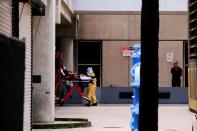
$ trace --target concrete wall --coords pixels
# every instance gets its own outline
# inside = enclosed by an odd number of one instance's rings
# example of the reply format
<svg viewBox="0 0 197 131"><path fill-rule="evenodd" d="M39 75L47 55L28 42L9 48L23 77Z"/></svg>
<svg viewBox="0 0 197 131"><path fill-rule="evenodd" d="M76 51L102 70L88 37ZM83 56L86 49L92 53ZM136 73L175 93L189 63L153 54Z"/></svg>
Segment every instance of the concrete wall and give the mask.
<svg viewBox="0 0 197 131"><path fill-rule="evenodd" d="M141 17L139 13L140 12L133 12L132 15L97 15L80 15L79 20L79 34L78 38L83 39L114 39L129 40L127 39L136 40L140 40L140 29ZM187 16L188 17L186 12L161 12L160 15L160 29L159 36L160 40L183 40L187 39L188 33L188 26L187 22L188 20Z"/></svg>
<svg viewBox="0 0 197 131"><path fill-rule="evenodd" d="M71 39L61 39L60 41L61 47L62 57L63 65L65 65L69 70L73 71L74 67L73 63L74 61L73 46L73 40Z"/></svg>
<svg viewBox="0 0 197 131"><path fill-rule="evenodd" d="M171 75L170 70L171 72L171 67L173 66L173 62L167 62L167 53L173 53L173 61L177 61L179 62L179 66L183 69L183 41L160 41L159 44L159 86L162 87L167 87L171 86Z"/></svg>
<svg viewBox="0 0 197 131"><path fill-rule="evenodd" d="M172 59L175 61L179 61L179 65L183 68L183 41L181 40L187 40L188 35L187 14L184 12L161 12L160 15L160 24L159 39L161 40L159 43L159 86L162 87L170 87L171 85L171 80L170 67L171 69L173 63L166 62L166 57L167 53L173 53L174 58ZM141 20L140 15L136 14L131 16L132 21L131 26L131 39L138 40L140 40L140 24ZM137 42L132 42L133 44Z"/></svg>
<svg viewBox="0 0 197 131"><path fill-rule="evenodd" d="M127 57L122 56L122 48L127 47L129 47L129 42L125 41L103 41L103 53L102 64L103 62L102 69L102 86L107 87L111 86L114 87L128 87L129 85L129 72L128 74L129 68L129 58Z"/></svg>
<svg viewBox="0 0 197 131"><path fill-rule="evenodd" d="M129 30L130 32L130 28L129 27L131 22L129 18L131 16L127 15L80 15L79 20L79 29L78 38L85 39L111 39L116 40L123 39L127 39L130 37Z"/></svg>
<svg viewBox="0 0 197 131"><path fill-rule="evenodd" d="M161 12L160 15L160 24L159 39L162 40L186 40L188 36L188 17L186 12ZM130 22L131 30L131 39L140 40L140 36L141 32L140 29L141 17L138 13L134 13L134 15L131 15L131 24Z"/></svg>
<svg viewBox="0 0 197 131"><path fill-rule="evenodd" d="M63 19L64 22L72 23L72 16L74 16L74 12L72 4L72 0L56 0L56 22L57 24L61 24Z"/></svg>
<svg viewBox="0 0 197 131"><path fill-rule="evenodd" d="M127 86L129 82L129 71L130 67L129 63L129 58L123 57L120 52L122 47L128 47L136 43L136 41L140 41L140 27L141 17L139 12L131 12L131 14L121 14L123 15L117 14L99 14L101 15L95 14L87 14L79 15L79 26L78 39L89 40L103 40L103 57L102 55L103 63L102 62L103 67L102 86L111 86L109 85L118 86ZM182 40L187 40L188 32L187 16L188 17L186 12L160 12L160 25L159 40L160 38L159 55L160 60L159 67L160 71L159 72L159 86L166 87L171 87L171 77L170 70L172 63L166 63L166 54L171 51L174 55L174 60L178 60L182 68L183 60L183 49Z"/></svg>
<svg viewBox="0 0 197 131"><path fill-rule="evenodd" d="M162 14L160 17L160 29L159 36L160 40L184 40L188 39L188 17L186 13L182 14L181 14L177 12L178 15L172 15Z"/></svg>

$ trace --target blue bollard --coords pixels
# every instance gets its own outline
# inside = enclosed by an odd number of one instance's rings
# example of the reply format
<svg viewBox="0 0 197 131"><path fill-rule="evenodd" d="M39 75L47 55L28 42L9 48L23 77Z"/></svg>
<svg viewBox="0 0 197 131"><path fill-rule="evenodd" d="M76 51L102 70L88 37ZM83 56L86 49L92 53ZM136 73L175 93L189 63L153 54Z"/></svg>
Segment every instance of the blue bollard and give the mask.
<svg viewBox="0 0 197 131"><path fill-rule="evenodd" d="M138 127L139 111L139 96L140 80L140 71L141 59L140 61L141 57L141 45L139 44L135 44L133 47L135 51L134 52L131 56L132 65L134 65L131 67L130 74L131 78L132 76L132 83L131 81L130 86L133 90L133 97L132 95L133 100L133 104L131 104L131 119L130 123L131 131L138 131Z"/></svg>

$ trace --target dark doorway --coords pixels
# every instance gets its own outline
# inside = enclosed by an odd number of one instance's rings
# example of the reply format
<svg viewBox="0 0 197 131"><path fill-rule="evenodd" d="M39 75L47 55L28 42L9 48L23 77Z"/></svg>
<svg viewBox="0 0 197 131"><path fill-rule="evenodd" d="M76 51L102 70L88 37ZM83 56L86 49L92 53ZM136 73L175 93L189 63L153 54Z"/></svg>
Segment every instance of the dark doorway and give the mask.
<svg viewBox="0 0 197 131"><path fill-rule="evenodd" d="M78 61L77 59L78 69L78 73L82 74L86 74L86 71L87 67L92 67L97 79L97 86L100 86L101 84L101 54L102 46L101 41L78 41L77 44L77 55Z"/></svg>

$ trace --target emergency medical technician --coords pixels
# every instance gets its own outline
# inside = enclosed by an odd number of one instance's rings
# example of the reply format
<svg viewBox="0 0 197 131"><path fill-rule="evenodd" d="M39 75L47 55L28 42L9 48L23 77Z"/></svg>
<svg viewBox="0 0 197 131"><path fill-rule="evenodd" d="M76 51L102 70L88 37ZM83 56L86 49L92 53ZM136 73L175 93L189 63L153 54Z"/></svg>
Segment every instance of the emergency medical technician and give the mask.
<svg viewBox="0 0 197 131"><path fill-rule="evenodd" d="M96 86L97 88L96 82L97 80L94 72L93 71L92 67L88 67L87 70L87 76L92 78L91 82L89 83L87 89L86 93L86 97L89 99L88 103L85 104L85 106L97 106L96 91Z"/></svg>

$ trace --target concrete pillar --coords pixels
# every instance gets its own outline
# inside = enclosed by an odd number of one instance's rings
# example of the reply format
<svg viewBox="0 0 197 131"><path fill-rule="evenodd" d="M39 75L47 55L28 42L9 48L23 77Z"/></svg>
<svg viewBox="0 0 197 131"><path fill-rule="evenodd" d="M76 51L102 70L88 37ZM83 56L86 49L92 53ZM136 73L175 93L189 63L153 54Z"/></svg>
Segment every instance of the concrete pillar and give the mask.
<svg viewBox="0 0 197 131"><path fill-rule="evenodd" d="M60 43L61 45L62 59L63 63L69 70L73 71L74 67L74 63L72 62L74 62L74 58L73 45L73 40L71 39L61 39Z"/></svg>
<svg viewBox="0 0 197 131"><path fill-rule="evenodd" d="M55 100L55 48L55 0L49 0L47 5L45 9L45 16L43 16L33 17L33 75L38 75L38 80L40 74L41 78L41 82L39 83L34 83L33 86L34 87L33 92L33 122L45 122L45 123L54 121L54 112L55 104L54 106Z"/></svg>

